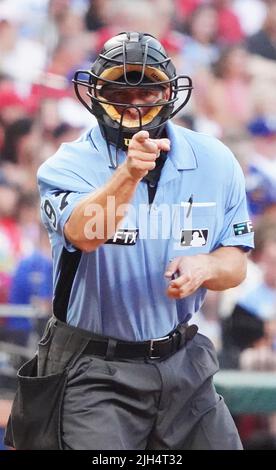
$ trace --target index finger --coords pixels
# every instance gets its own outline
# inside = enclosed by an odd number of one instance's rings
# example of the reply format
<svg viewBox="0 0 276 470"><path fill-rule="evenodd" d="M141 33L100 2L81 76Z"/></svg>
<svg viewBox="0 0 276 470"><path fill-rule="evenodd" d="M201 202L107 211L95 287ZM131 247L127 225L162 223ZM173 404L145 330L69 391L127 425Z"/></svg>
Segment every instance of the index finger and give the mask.
<svg viewBox="0 0 276 470"><path fill-rule="evenodd" d="M132 139L133 139L141 143L142 143L146 140L149 139L149 132L147 131L142 131L144 130L140 131L133 135Z"/></svg>
<svg viewBox="0 0 276 470"><path fill-rule="evenodd" d="M191 277L188 273L184 273L182 274L176 278L170 281L170 287L175 288L179 288L183 285L191 281Z"/></svg>

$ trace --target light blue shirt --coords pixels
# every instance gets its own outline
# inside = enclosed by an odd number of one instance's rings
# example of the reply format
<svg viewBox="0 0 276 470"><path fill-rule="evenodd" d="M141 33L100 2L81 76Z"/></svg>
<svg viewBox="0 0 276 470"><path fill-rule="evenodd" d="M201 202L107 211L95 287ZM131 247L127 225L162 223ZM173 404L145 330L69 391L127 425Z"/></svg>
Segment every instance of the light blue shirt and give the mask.
<svg viewBox="0 0 276 470"><path fill-rule="evenodd" d="M139 229L136 244L103 244L96 251L82 254L73 284L67 311L67 323L93 332L129 340L143 340L164 336L181 322L188 321L202 304L206 291L203 287L187 298L177 301L167 298L166 291L168 282L163 275L170 260L178 256L186 256L211 252L221 246L242 246L246 250L253 247L253 234L235 228L236 224L246 224L248 220L243 174L239 165L229 149L212 137L190 131L168 122L167 133L171 143L171 149L163 168L153 204L149 208L147 184L140 181L131 203L132 207L119 227L130 230ZM103 186L116 171L110 167L107 148L98 125L75 141L62 145L58 151L39 168L38 179L42 202L42 217L49 234L53 250L55 287L59 276L61 255L64 245L70 252L76 249L66 241L63 233L64 225L76 205L95 190ZM119 164L125 159L125 152L119 151ZM113 239L118 242L122 237L122 230ZM116 149L112 146L113 155Z"/></svg>

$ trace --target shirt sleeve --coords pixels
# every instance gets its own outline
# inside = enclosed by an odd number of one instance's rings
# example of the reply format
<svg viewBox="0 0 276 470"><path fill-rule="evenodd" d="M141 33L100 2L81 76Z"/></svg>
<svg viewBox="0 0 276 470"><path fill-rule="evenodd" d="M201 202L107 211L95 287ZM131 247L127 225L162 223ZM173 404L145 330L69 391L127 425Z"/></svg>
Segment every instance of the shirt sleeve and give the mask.
<svg viewBox="0 0 276 470"><path fill-rule="evenodd" d="M228 186L228 192L226 198L225 212L224 216L223 227L219 237L218 244L220 246L238 246L247 251L254 248L254 237L252 224L249 218L245 188L245 182L243 173L241 167L233 155L232 166L232 174L229 179L230 181L230 186Z"/></svg>
<svg viewBox="0 0 276 470"><path fill-rule="evenodd" d="M66 238L64 234L64 226L72 212L79 202L88 196L95 189L78 175L69 169L64 169L53 167L45 162L40 168L38 172L38 183L41 200L41 215L42 221L48 232L52 246L60 242L70 252L76 251L76 249Z"/></svg>

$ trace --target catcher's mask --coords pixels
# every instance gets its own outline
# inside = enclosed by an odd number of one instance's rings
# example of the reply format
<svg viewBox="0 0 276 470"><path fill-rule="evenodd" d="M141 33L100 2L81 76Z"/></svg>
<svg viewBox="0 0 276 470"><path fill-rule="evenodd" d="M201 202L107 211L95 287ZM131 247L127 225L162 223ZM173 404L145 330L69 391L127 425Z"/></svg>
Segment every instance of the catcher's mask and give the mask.
<svg viewBox="0 0 276 470"><path fill-rule="evenodd" d="M93 64L90 71L78 70L75 74L73 79L76 95L81 102L97 119L102 133L106 140L107 144L114 144L116 148L116 161L114 162L108 145L110 162L112 167L117 167L117 155L119 147L125 149L133 135L140 130L147 130L152 138L158 138L161 134L167 120L171 118L185 106L190 98L192 90L192 82L190 77L182 75L176 75L175 67L161 44L151 35L147 33L129 32L123 32L107 41L102 50ZM145 100L141 103L124 103L121 99L109 101L110 96L116 97L116 90L138 89L143 89L149 96L149 90L153 90L151 96L156 99ZM185 91L186 95L177 107L175 106L180 91ZM136 109L135 118L129 119L127 111L132 108ZM114 93L109 93L111 88Z"/></svg>

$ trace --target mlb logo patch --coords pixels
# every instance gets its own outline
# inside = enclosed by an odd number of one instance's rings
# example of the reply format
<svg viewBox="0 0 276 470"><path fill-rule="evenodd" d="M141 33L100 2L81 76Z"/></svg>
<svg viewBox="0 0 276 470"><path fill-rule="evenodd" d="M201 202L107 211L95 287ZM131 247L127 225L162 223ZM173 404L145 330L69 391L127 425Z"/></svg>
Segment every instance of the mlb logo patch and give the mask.
<svg viewBox="0 0 276 470"><path fill-rule="evenodd" d="M182 230L181 233L181 240L180 242L181 246L194 247L200 247L206 245L208 238L208 229L194 229L192 230Z"/></svg>

